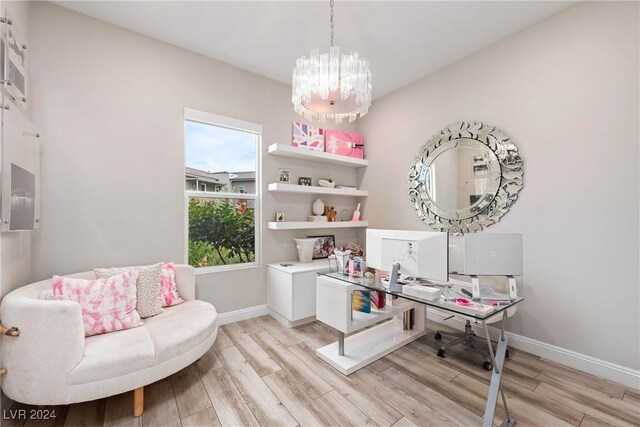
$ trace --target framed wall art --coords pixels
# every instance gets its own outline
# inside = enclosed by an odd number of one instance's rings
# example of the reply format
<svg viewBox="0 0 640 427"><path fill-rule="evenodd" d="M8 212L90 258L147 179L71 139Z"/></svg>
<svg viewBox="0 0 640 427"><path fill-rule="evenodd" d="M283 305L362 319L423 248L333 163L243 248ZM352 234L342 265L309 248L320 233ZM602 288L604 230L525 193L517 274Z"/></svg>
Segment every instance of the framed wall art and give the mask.
<svg viewBox="0 0 640 427"><path fill-rule="evenodd" d="M314 243L313 254L313 259L322 259L327 258L334 253L335 247L335 235L325 235L323 236L308 236L308 238L315 238L316 242Z"/></svg>

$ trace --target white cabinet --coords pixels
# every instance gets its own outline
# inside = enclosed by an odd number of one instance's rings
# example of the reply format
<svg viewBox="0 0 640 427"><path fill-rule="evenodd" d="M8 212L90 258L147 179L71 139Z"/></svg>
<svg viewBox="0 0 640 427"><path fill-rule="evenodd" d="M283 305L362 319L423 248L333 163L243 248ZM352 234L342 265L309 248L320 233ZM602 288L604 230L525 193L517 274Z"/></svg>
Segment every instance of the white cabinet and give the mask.
<svg viewBox="0 0 640 427"><path fill-rule="evenodd" d="M316 310L316 282L317 272L330 269L328 260L323 259L308 263L302 263L295 261L269 264L267 270L267 302L271 315L288 327L292 327L315 320Z"/></svg>

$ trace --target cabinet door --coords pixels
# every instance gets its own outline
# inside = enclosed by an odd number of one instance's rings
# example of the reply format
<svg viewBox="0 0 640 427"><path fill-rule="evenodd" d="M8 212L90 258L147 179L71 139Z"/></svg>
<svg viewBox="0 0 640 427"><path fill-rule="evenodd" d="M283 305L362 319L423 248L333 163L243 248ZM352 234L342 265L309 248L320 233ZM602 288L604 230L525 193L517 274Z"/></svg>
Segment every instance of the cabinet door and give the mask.
<svg viewBox="0 0 640 427"><path fill-rule="evenodd" d="M293 319L294 321L310 317L316 315L316 284L317 272L313 271L312 272L293 274Z"/></svg>
<svg viewBox="0 0 640 427"><path fill-rule="evenodd" d="M292 280L293 276L291 274L268 267L267 270L267 301L268 307L290 321L293 320L293 315L292 308L293 304L292 285Z"/></svg>

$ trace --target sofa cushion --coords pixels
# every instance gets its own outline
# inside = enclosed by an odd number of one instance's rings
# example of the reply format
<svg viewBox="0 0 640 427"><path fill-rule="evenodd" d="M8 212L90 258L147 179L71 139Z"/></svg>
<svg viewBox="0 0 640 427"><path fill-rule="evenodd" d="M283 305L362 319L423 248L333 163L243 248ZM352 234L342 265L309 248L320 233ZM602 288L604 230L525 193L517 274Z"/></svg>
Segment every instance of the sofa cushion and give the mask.
<svg viewBox="0 0 640 427"><path fill-rule="evenodd" d="M163 310L162 305L163 301L161 295L161 282L160 278L164 263L161 262L153 265L115 268L101 268L93 269L97 279L103 279L124 273L132 269L138 271L138 278L136 284L136 309L142 319L160 314Z"/></svg>
<svg viewBox="0 0 640 427"><path fill-rule="evenodd" d="M167 307L177 305L183 303L184 301L177 292L176 271L175 265L171 262L170 262L163 265L160 277L160 290L162 298L162 307Z"/></svg>
<svg viewBox="0 0 640 427"><path fill-rule="evenodd" d="M173 358L197 346L213 334L217 327L217 312L212 305L203 301L193 300L171 307L166 307L163 313L145 320L145 327L155 346L156 364Z"/></svg>
<svg viewBox="0 0 640 427"><path fill-rule="evenodd" d="M155 357L154 345L148 332L145 327L141 327L107 334L93 336L85 338L85 346L84 355L80 362L69 374L69 384L83 384L135 373L140 370L154 365Z"/></svg>
<svg viewBox="0 0 640 427"><path fill-rule="evenodd" d="M53 276L53 291L55 300L62 300L75 301L80 305L85 332L85 336L89 336L132 328L142 325L139 313L135 310L136 302L136 281L139 273L133 269L125 273L103 279L89 280L57 276Z"/></svg>

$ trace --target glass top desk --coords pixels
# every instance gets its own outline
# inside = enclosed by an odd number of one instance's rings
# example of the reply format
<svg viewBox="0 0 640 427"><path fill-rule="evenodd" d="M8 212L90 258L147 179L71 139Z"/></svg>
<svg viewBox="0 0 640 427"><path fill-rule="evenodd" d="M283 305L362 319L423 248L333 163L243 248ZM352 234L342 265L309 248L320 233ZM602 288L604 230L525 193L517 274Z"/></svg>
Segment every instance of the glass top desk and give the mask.
<svg viewBox="0 0 640 427"><path fill-rule="evenodd" d="M491 312L484 314L470 312L463 307L441 301L433 301L400 292L391 291L373 279L350 277L337 272L324 271L318 273L316 284L316 319L338 330L338 341L316 350L316 355L344 374L348 375L426 334L426 306L446 313L470 319L482 324L487 337L489 336L488 321L493 322L496 317L501 318L501 328L495 353L491 340L487 340L493 370L483 422L483 426L492 426L498 397L500 393L507 417L502 426L511 426L516 423L509 413L506 400L500 385L506 353L508 338L504 333L507 320L507 311L523 301L522 297L509 301L500 301ZM385 307L377 310L373 304L370 314L352 310L352 292L365 290L378 291L390 296ZM455 295L463 285L455 284L437 285L450 297L464 297L463 293ZM345 333L351 335L345 338Z"/></svg>

